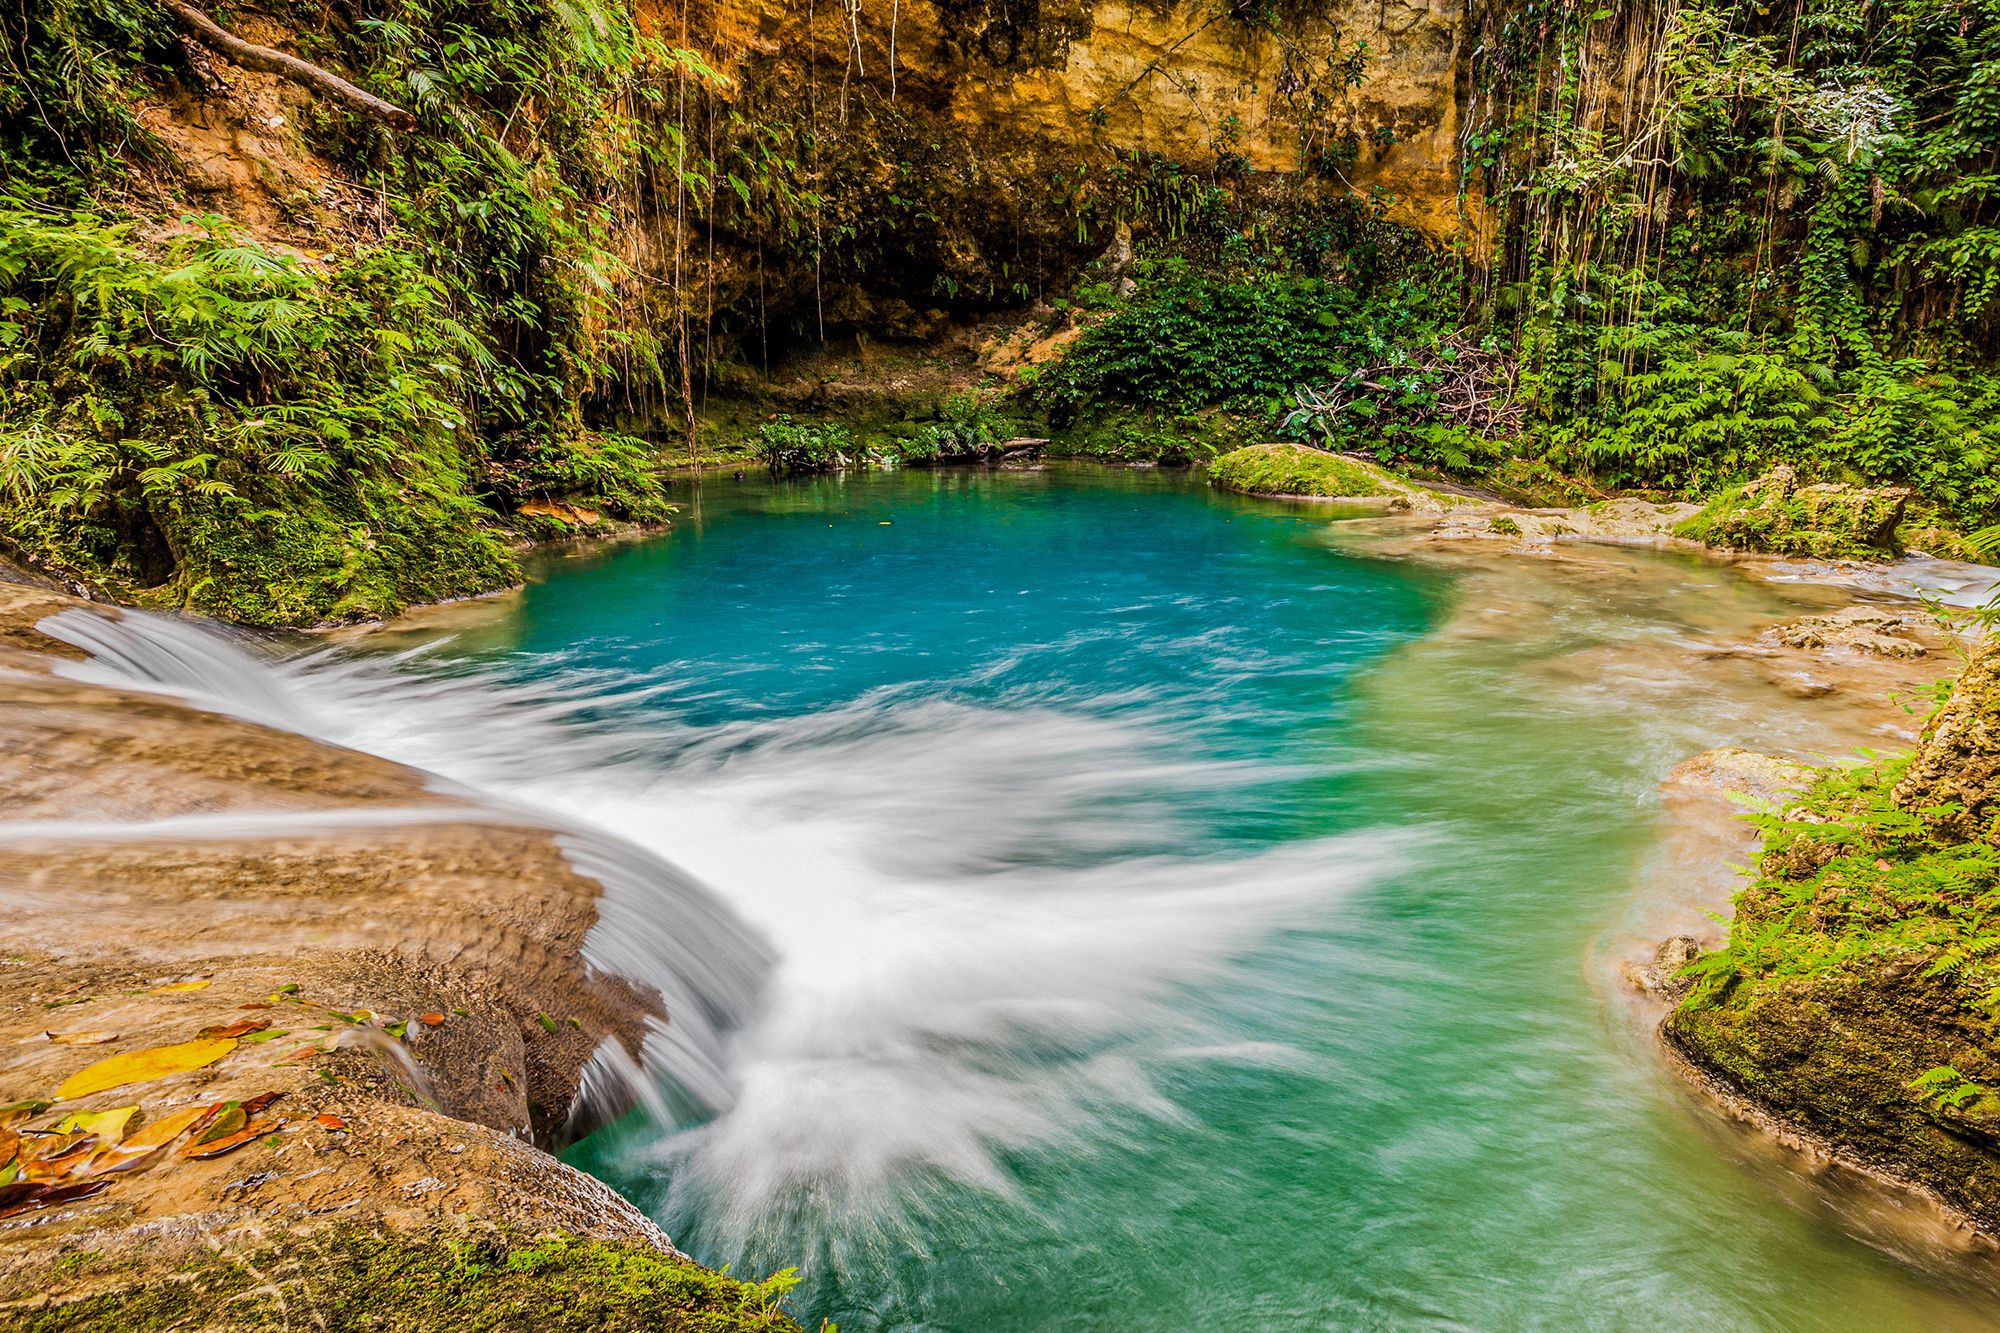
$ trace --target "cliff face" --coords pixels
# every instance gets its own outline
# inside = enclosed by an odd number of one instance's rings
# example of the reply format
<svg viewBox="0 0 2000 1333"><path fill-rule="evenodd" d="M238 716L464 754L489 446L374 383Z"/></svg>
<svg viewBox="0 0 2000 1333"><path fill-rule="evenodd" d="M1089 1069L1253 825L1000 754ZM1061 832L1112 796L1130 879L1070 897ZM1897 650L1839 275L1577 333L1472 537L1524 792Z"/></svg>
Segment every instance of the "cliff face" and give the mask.
<svg viewBox="0 0 2000 1333"><path fill-rule="evenodd" d="M1313 171L1315 158L1347 135L1362 141L1352 161L1327 163L1330 188L1389 192L1388 215L1441 241L1480 231L1459 198L1457 152L1470 55L1466 10L1451 0L1310 0L1261 10L1249 4L1145 4L1124 0L869 1L865 4L805 6L762 0L725 0L706 15L643 0L641 22L658 36L711 52L719 68L750 94L775 86L810 88L836 124L862 96L885 98L920 117L936 133L965 139L980 160L1000 165L1032 155L1105 165L1118 153L1144 153L1200 165L1233 153L1259 174Z"/></svg>

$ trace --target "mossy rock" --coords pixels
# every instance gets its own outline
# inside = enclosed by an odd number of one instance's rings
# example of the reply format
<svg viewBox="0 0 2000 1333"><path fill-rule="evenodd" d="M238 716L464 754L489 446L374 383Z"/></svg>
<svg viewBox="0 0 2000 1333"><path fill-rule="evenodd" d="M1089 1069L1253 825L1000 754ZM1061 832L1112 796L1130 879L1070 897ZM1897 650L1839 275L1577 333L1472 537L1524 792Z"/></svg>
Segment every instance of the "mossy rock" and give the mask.
<svg viewBox="0 0 2000 1333"><path fill-rule="evenodd" d="M1993 1026L1974 993L1948 979L1925 977L1923 961L1904 959L1786 978L1766 977L1741 982L1721 996L1697 993L1670 1016L1663 1034L1693 1063L1764 1110L1839 1146L1854 1157L1929 1189L1990 1228L2000 1229L2000 1123L1980 1101L1956 1108L1923 1097L1918 1080L1943 1067L1990 1077Z"/></svg>
<svg viewBox="0 0 2000 1333"><path fill-rule="evenodd" d="M1756 481L1718 494L1703 509L1674 528L1674 535L1713 546L1820 559L1889 559L1901 554L1896 532L1912 492L1900 487L1860 487L1834 483L1799 486L1792 468L1780 466Z"/></svg>
<svg viewBox="0 0 2000 1333"><path fill-rule="evenodd" d="M646 1245L496 1231L402 1235L351 1223L245 1253L228 1253L172 1271L123 1271L115 1259L87 1251L60 1260L44 1303L0 1310L0 1323L24 1333L140 1333L168 1329L219 1333L292 1327L351 1333L796 1333L799 1326L777 1304L793 1280L788 1272L762 1283L747 1283Z"/></svg>
<svg viewBox="0 0 2000 1333"><path fill-rule="evenodd" d="M1397 482L1381 469L1357 460L1291 443L1269 443L1243 447L1214 460L1206 467L1210 482L1228 489L1251 494L1336 498L1390 498L1406 495L1411 488Z"/></svg>

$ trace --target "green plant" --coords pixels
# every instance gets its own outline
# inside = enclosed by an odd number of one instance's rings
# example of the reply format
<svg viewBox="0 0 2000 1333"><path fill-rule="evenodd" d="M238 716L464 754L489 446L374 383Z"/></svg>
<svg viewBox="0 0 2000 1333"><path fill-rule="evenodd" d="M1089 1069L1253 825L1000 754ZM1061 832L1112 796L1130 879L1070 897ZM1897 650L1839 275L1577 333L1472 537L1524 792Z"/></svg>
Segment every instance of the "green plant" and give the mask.
<svg viewBox="0 0 2000 1333"><path fill-rule="evenodd" d="M774 476L780 476L834 470L848 465L859 457L852 439L844 425L833 422L795 422L789 414L782 414L762 425L757 432L758 455Z"/></svg>

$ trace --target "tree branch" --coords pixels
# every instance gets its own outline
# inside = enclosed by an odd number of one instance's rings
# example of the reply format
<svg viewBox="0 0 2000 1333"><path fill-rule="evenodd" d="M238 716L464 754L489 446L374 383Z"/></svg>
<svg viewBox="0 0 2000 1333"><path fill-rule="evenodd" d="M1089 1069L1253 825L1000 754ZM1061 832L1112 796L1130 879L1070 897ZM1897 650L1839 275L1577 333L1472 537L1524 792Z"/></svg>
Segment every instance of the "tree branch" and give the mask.
<svg viewBox="0 0 2000 1333"><path fill-rule="evenodd" d="M416 116L313 64L283 52L246 41L223 29L204 13L180 0L161 0L164 6L194 38L242 68L273 74L300 84L343 105L348 109L406 131L416 128Z"/></svg>

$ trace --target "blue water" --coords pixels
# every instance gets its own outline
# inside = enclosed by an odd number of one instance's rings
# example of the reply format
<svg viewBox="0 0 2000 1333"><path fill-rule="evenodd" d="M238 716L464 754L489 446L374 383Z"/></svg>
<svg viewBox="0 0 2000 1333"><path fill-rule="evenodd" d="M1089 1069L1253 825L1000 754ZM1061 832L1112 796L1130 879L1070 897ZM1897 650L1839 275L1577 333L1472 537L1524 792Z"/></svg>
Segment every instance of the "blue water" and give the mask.
<svg viewBox="0 0 2000 1333"><path fill-rule="evenodd" d="M574 1155L651 1211L694 1256L747 1273L799 1266L796 1310L848 1329L1348 1328L1869 1329L1991 1327L1980 1297L1852 1238L1843 1214L1705 1129L1607 983L1610 952L1658 833L1657 783L1676 761L1717 742L1812 748L1814 719L1664 662L1677 642L1782 615L1784 599L1701 561L1633 552L1575 568L1419 560L1344 534L1334 511L1223 496L1182 475L1073 468L1024 473L957 470L704 485L668 537L552 559L520 598L459 626L428 669L479 672L511 705L470 760L416 755L647 844L704 878L768 939L779 961L762 1015L733 1039L727 1107L665 1124L639 1116Z"/></svg>

